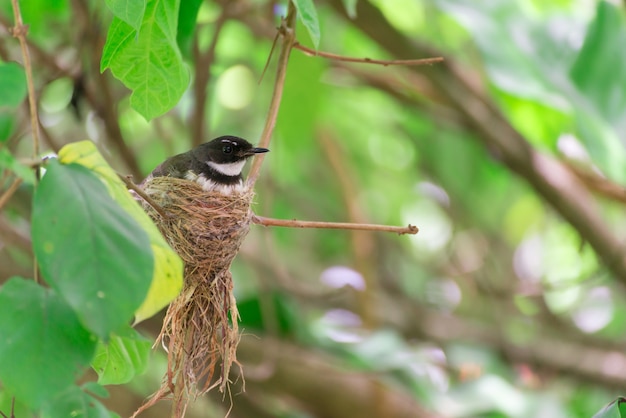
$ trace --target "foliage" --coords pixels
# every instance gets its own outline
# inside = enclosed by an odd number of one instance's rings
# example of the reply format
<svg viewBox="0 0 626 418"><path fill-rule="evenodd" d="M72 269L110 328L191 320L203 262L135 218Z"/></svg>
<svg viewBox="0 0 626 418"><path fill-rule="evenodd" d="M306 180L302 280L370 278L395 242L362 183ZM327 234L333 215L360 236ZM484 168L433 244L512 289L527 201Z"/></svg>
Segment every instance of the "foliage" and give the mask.
<svg viewBox="0 0 626 418"><path fill-rule="evenodd" d="M257 189L255 213L278 218L418 225L417 237L375 235L358 232L253 229L233 268L243 333L239 354L248 392L234 397L232 416L402 416L402 405L409 405L410 416L491 417L619 417L624 406L617 390L625 384L626 264L623 257L625 154L626 73L624 8L605 1L444 0L387 2L380 0L296 0L298 43L309 37L316 50L355 57L403 59L445 54L445 63L427 68L349 64L292 51L277 126ZM180 290L181 264L124 188L115 171L143 176L165 158L219 134L237 134L255 142L262 131L273 88L274 59L260 80L286 2L248 1L43 1L21 2L32 59L44 153L57 152L59 158L46 161L41 180L35 179L27 109L24 105L27 89L19 42L0 35L0 282L0 411L8 415L14 398L16 415L111 417L132 414L101 386L121 384L136 396L134 409L158 386L160 357L149 359L150 339L159 331L159 320L140 323L141 333L127 324L153 316ZM206 416L207 403L219 415L229 410L219 395L201 401L191 416ZM0 6L0 26L13 24L8 2ZM90 365L98 375L98 382L78 383ZM42 284L22 278L32 276L36 257Z"/></svg>

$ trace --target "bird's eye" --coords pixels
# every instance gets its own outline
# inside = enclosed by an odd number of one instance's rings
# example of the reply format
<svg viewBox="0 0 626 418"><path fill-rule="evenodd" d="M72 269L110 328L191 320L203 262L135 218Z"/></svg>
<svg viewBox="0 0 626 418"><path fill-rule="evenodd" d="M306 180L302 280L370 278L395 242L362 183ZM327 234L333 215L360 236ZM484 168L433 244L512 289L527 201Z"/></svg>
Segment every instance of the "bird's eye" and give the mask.
<svg viewBox="0 0 626 418"><path fill-rule="evenodd" d="M223 153L228 154L232 153L233 149L232 150L232 146L228 145L224 145L222 149Z"/></svg>

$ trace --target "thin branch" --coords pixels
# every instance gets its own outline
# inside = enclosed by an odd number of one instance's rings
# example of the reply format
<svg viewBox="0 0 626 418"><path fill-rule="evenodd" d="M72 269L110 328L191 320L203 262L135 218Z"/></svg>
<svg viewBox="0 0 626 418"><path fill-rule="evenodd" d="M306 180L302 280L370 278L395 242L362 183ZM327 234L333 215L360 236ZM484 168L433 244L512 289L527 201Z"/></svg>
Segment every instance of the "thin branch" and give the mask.
<svg viewBox="0 0 626 418"><path fill-rule="evenodd" d="M119 178L125 183L127 189L132 190L144 200L160 215L165 219L170 217L164 209L159 205L151 198L139 187L130 180L130 176L125 176L118 173Z"/></svg>
<svg viewBox="0 0 626 418"><path fill-rule="evenodd" d="M22 182L22 178L17 177L9 187L0 197L0 210L1 210L18 188Z"/></svg>
<svg viewBox="0 0 626 418"><path fill-rule="evenodd" d="M15 22L15 26L12 30L12 35L18 39L20 44L26 76L30 114L30 119L33 141L33 157L37 158L39 151L39 128L36 98L30 56L26 36L28 31L28 27L24 25L21 14L18 0L12 0L12 5ZM35 170L36 182L40 177L40 168L35 166Z"/></svg>
<svg viewBox="0 0 626 418"><path fill-rule="evenodd" d="M253 215L252 222L263 226L273 226L297 228L337 229L344 230L352 230L373 231L390 232L400 234L398 235L409 234L414 235L418 233L419 229L415 226L409 224L407 227L392 226L373 224L349 223L322 222L312 221L305 221L276 219Z"/></svg>
<svg viewBox="0 0 626 418"><path fill-rule="evenodd" d="M259 144L260 147L268 148L275 125L282 97L290 52L295 40L295 34L296 10L293 2L289 2L287 17L283 21L279 30L283 39L279 57L273 95L271 101L264 129ZM253 186L259 176L262 163L264 159L264 154L258 154L254 158L247 181L248 185Z"/></svg>
<svg viewBox="0 0 626 418"><path fill-rule="evenodd" d="M371 64L381 65L385 66L396 65L412 66L429 65L444 61L444 57L438 57L418 59L402 60L381 60L366 58L349 57L327 52L319 51L306 47L295 41L293 48L303 51L306 55L313 56L317 56L334 60L349 62Z"/></svg>
<svg viewBox="0 0 626 418"><path fill-rule="evenodd" d="M15 23L15 25L11 32L19 41L23 58L24 69L26 76L30 114L30 119L33 141L33 158L37 158L39 154L39 128L36 98L29 51L26 36L28 29L23 23L18 0L12 0L12 5ZM33 276L35 283L39 283L39 268L35 259L34 266ZM34 167L36 183L40 178L40 166Z"/></svg>

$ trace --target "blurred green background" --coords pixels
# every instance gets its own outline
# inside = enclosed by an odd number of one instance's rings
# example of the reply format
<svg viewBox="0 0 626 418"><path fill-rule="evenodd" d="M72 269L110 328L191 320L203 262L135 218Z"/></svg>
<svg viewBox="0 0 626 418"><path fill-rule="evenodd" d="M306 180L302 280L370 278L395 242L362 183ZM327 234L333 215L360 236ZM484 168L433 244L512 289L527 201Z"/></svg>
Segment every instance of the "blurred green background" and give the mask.
<svg viewBox="0 0 626 418"><path fill-rule="evenodd" d="M624 391L626 380L626 258L624 253L626 156L626 18L623 3L582 0L316 0L321 28L320 50L348 56L381 59L408 59L444 56L446 62L426 67L386 66L344 63L292 51L279 118L257 189L255 213L274 218L419 226L419 235L253 227L232 269L243 331L239 354L245 382L238 376L230 394L215 393L194 403L188 417L223 417L232 405L230 417L590 417ZM99 59L110 16L103 2L86 0L22 1L22 11L27 24L46 153L56 151L64 144L88 138L94 141L114 168L139 180L166 158L219 135L232 134L257 142L263 127L273 87L276 55L261 79L285 2L246 0L189 2L200 7L196 29L178 37L193 80L177 108L148 123L129 106L129 92L107 72L100 75ZM29 219L32 190L24 185L0 215L0 280L33 274ZM106 405L123 416L131 414L158 385L165 369L165 353L156 349L150 372L127 385L112 389ZM20 158L31 155L27 107L16 113L0 108L0 146ZM6 31L12 22L8 1L0 7L0 60L21 61L19 45ZM161 316L141 325L140 331L153 337L160 329ZM169 417L169 406L164 401L141 416ZM298 27L298 42L311 46L306 30ZM6 172L0 181L4 190L11 182Z"/></svg>

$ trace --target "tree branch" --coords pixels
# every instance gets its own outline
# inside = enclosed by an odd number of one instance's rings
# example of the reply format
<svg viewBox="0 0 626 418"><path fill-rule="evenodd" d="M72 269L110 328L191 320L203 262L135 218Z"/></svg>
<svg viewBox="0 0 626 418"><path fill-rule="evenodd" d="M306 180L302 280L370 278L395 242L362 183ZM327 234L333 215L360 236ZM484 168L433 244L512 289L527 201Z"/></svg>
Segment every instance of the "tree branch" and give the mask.
<svg viewBox="0 0 626 418"><path fill-rule="evenodd" d="M33 158L37 158L40 149L39 142L39 127L37 106L37 102L34 85L30 56L26 36L28 29L23 23L18 0L11 0L15 22L15 26L12 30L12 35L18 39L20 44L26 78L28 93L28 98L30 114L30 119L33 141ZM37 165L35 172L36 182L40 177L40 169Z"/></svg>
<svg viewBox="0 0 626 418"><path fill-rule="evenodd" d="M397 65L412 66L430 65L444 61L443 57L437 57L420 59L398 60L382 60L366 58L361 58L349 57L327 52L313 50L313 49L306 47L295 41L293 48L303 51L306 55L326 58L340 61L357 63L374 64L385 66Z"/></svg>
<svg viewBox="0 0 626 418"><path fill-rule="evenodd" d="M252 221L253 223L264 226L273 226L297 228L337 229L344 230L379 231L396 233L400 235L407 234L417 234L419 230L417 227L410 224L406 227L393 226L373 224L353 223L346 223L324 222L311 221L285 220L264 217L253 214Z"/></svg>
<svg viewBox="0 0 626 418"><path fill-rule="evenodd" d="M0 197L0 212L4 206L15 192L23 181L21 178L17 177L9 187Z"/></svg>
<svg viewBox="0 0 626 418"><path fill-rule="evenodd" d="M283 20L279 31L282 37L282 45L278 61L278 65L272 98L270 104L265 126L258 146L268 148L275 125L282 97L290 52L295 40L295 32L296 10L293 2L289 2L287 17ZM258 178L261 166L266 154L257 154L254 158L248 177L247 184L253 186Z"/></svg>
<svg viewBox="0 0 626 418"><path fill-rule="evenodd" d="M130 176L125 176L118 173L119 178L123 181L128 189L134 191L138 195L145 201L160 215L165 219L169 218L171 216L149 196L138 186L131 181Z"/></svg>

